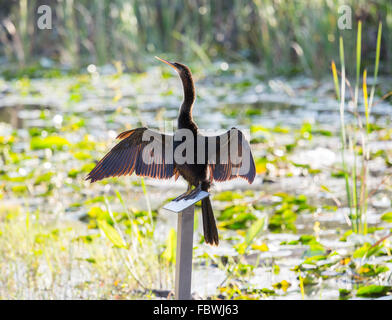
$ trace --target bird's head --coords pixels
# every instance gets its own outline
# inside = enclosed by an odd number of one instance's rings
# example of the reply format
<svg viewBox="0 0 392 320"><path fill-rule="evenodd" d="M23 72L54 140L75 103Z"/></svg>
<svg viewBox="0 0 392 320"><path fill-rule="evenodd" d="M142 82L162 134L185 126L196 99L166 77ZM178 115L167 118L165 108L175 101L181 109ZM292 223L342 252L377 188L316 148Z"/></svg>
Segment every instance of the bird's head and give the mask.
<svg viewBox="0 0 392 320"><path fill-rule="evenodd" d="M161 61L175 69L179 74L180 76L184 75L191 76L191 74L190 70L186 65L176 62L170 62L159 57L155 56L155 58Z"/></svg>

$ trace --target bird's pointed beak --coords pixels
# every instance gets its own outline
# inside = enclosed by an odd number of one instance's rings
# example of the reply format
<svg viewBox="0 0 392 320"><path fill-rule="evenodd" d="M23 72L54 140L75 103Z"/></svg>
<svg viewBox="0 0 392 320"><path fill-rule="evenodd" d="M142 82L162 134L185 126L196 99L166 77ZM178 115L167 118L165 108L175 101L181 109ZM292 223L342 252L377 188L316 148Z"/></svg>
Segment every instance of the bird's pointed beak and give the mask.
<svg viewBox="0 0 392 320"><path fill-rule="evenodd" d="M163 59L156 56L155 57L155 58L161 61L175 69L178 73L179 71L179 70L173 63L169 62L168 61Z"/></svg>

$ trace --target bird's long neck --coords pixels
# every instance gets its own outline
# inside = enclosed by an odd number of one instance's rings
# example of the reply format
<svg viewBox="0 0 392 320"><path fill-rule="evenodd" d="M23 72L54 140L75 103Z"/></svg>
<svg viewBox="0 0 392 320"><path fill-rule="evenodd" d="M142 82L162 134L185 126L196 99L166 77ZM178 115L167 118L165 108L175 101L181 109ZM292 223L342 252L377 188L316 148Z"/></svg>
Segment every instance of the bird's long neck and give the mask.
<svg viewBox="0 0 392 320"><path fill-rule="evenodd" d="M195 89L193 80L191 75L189 70L189 72L184 72L179 75L182 81L184 93L184 99L182 104L180 108L180 111L178 119L178 129L184 128L188 128L192 129L197 128L196 124L193 122L192 113L193 106L195 99Z"/></svg>

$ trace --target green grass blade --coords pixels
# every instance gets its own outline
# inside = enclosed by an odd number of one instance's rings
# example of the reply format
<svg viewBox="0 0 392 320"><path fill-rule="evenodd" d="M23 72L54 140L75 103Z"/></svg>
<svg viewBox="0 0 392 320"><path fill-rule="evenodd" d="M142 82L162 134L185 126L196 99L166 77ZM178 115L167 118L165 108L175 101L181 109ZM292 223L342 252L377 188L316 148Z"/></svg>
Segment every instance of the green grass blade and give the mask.
<svg viewBox="0 0 392 320"><path fill-rule="evenodd" d="M145 197L147 208L149 216L150 222L150 228L152 232L154 224L152 213L151 205L147 190L145 183L145 181L143 177L141 177L140 180L142 188L143 193Z"/></svg>
<svg viewBox="0 0 392 320"><path fill-rule="evenodd" d="M377 37L376 57L375 60L374 80L374 83L372 87L370 95L369 104L370 108L371 108L373 104L373 100L374 96L376 83L378 75L379 65L380 54L381 46L382 26L382 22L380 22L379 25Z"/></svg>
<svg viewBox="0 0 392 320"><path fill-rule="evenodd" d="M344 50L344 46L343 39L344 38L340 37L339 42L339 47L341 67L341 93L340 110L341 132L341 142L342 146L341 148L342 164L344 173L346 189L347 202L350 210L350 217L352 217L352 202L351 197L350 186L348 176L348 172L345 159L346 141L345 120L344 116L345 98L345 71Z"/></svg>
<svg viewBox="0 0 392 320"><path fill-rule="evenodd" d="M369 115L369 105L368 100L367 81L367 71L365 68L363 75L363 92L365 109L365 113L366 125L367 132L369 135L370 130Z"/></svg>
<svg viewBox="0 0 392 320"><path fill-rule="evenodd" d="M360 72L361 60L361 50L362 26L362 22L360 21L358 22L357 37L356 56L356 83L355 90L354 107L357 108L358 101L359 83Z"/></svg>

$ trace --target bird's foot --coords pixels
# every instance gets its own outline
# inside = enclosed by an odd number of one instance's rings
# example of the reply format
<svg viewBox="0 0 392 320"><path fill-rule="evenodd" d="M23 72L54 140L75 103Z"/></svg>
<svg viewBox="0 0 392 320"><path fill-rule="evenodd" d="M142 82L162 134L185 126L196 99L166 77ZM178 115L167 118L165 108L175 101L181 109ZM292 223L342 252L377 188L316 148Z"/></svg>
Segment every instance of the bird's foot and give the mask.
<svg viewBox="0 0 392 320"><path fill-rule="evenodd" d="M186 199L194 199L201 190L201 186L199 184L199 186L192 190L185 198Z"/></svg>
<svg viewBox="0 0 392 320"><path fill-rule="evenodd" d="M185 199L192 191L192 189L187 190L184 194L183 194L172 200L175 201L177 201L175 202Z"/></svg>
<svg viewBox="0 0 392 320"><path fill-rule="evenodd" d="M186 192L173 200L174 201L186 200L193 199L195 198L201 189L201 186L199 186L193 189L193 190L191 189Z"/></svg>

